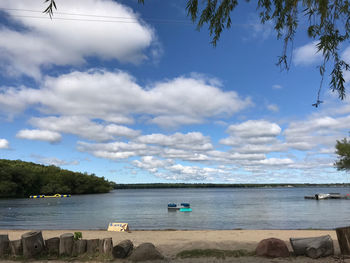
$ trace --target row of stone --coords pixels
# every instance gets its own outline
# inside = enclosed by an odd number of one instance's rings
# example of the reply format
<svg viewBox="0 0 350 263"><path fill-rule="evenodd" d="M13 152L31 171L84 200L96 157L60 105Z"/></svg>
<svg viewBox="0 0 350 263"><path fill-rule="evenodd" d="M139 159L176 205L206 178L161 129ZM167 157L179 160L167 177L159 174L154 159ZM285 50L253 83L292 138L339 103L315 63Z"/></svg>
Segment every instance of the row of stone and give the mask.
<svg viewBox="0 0 350 263"><path fill-rule="evenodd" d="M32 258L42 255L75 257L84 254L96 256L102 255L109 258L125 258L129 256L135 261L145 260L162 259L163 257L153 244L149 243L144 243L134 249L133 243L129 240L125 240L113 246L112 238L97 239L83 240L85 239L74 240L74 235L71 233L62 234L60 237L56 237L44 240L41 231L32 231L22 235L20 240L9 240L8 235L0 235L0 257L4 257L10 255L17 257L18 256L22 256L26 258Z"/></svg>

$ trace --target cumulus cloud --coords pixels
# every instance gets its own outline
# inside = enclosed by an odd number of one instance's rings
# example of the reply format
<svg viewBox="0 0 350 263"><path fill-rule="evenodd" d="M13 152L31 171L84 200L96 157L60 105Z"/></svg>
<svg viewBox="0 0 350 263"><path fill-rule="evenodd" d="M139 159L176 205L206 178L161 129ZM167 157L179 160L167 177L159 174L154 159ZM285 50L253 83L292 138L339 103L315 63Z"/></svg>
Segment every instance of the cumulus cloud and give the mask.
<svg viewBox="0 0 350 263"><path fill-rule="evenodd" d="M212 145L209 137L205 136L198 132L189 132L191 133L184 134L180 133L176 133L172 135L156 134L144 135L137 138L137 142L138 141L145 144L154 144L162 146L165 146L177 149L189 149L195 151L204 151L213 149Z"/></svg>
<svg viewBox="0 0 350 263"><path fill-rule="evenodd" d="M0 139L0 149L8 149L9 147L9 142L5 139Z"/></svg>
<svg viewBox="0 0 350 263"><path fill-rule="evenodd" d="M181 77L156 83L144 88L138 85L132 76L122 71L112 72L97 70L92 70L87 72L74 72L54 78L48 76L40 89L26 88L22 87L18 89L12 88L4 89L0 96L0 109L13 109L13 112L18 112L29 107L35 107L43 113L68 116L72 115L100 119L111 122L120 120L124 121L131 120L136 115L148 116L154 122L161 126L172 127L183 124L197 124L208 118L220 116L230 116L252 105L250 98L240 98L235 91L222 91L220 87L211 85L207 79L185 77Z"/></svg>
<svg viewBox="0 0 350 263"><path fill-rule="evenodd" d="M322 53L321 52L317 52L317 41L315 41L295 49L293 53L293 61L295 65L310 65L316 62L317 62L321 61L322 57Z"/></svg>
<svg viewBox="0 0 350 263"><path fill-rule="evenodd" d="M274 137L280 134L281 133L281 129L279 125L277 124L262 120L251 120L238 124L230 125L227 130L228 133L233 134L237 136L246 138L253 137Z"/></svg>
<svg viewBox="0 0 350 263"><path fill-rule="evenodd" d="M50 131L48 130L42 130L34 129L32 130L26 129L22 130L20 130L16 135L17 138L25 139L34 140L46 141L52 143L58 142L61 140L61 136L59 133Z"/></svg>
<svg viewBox="0 0 350 263"><path fill-rule="evenodd" d="M85 117L81 116L63 116L61 117L55 117L31 118L29 122L34 126L39 128L62 133L74 134L87 139L98 141L106 141L111 140L116 138L114 137L125 137L130 138L135 137L140 134L140 132L121 125L111 124L105 125L94 122Z"/></svg>
<svg viewBox="0 0 350 263"><path fill-rule="evenodd" d="M165 160L158 159L153 156L144 156L140 159L142 160L135 160L132 162L134 166L138 167L138 168L147 170L152 173L154 173L158 172L158 169L161 168L163 169L169 166L174 164L174 161L169 159L165 159Z"/></svg>
<svg viewBox="0 0 350 263"><path fill-rule="evenodd" d="M185 181L192 180L202 181L209 180L213 180L219 176L226 175L227 175L228 172L222 169L208 167L186 166L180 164L176 164L165 168L168 171L161 173L157 173L156 176L169 180L187 180Z"/></svg>
<svg viewBox="0 0 350 263"><path fill-rule="evenodd" d="M104 60L111 60L116 59L123 62L138 63L147 58L143 51L154 43L156 38L152 29L139 19L138 15L129 8L117 2L110 0L59 0L59 11L56 12L51 21L45 13L37 12L34 19L32 13L28 14L25 10L36 10L40 11L44 9L43 1L37 0L32 1L22 0L3 0L2 4L8 8L3 10L10 17L9 21L21 26L21 30L3 26L0 30L1 35L0 44L0 57L3 62L0 66L10 74L15 75L21 73L38 79L41 75L41 68L53 65L77 65L86 62L86 57L97 57ZM84 16L69 15L73 13L95 15L94 19ZM109 22L103 22L109 16ZM159 53L154 50L150 53ZM103 17L98 19L98 15Z"/></svg>
<svg viewBox="0 0 350 263"><path fill-rule="evenodd" d="M87 152L97 157L115 160L120 159L126 159L130 157L137 156L141 156L146 155L150 153L150 151L147 151L147 145L130 142L127 143L123 142L101 143L96 143L78 142L78 150L82 152Z"/></svg>

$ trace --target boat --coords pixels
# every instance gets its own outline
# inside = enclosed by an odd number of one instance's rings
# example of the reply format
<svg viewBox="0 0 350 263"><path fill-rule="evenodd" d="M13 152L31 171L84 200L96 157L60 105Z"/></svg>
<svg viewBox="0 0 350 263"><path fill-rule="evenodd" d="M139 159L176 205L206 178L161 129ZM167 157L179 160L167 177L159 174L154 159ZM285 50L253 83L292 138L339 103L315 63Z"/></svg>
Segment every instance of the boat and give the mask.
<svg viewBox="0 0 350 263"><path fill-rule="evenodd" d="M49 195L32 195L28 197L34 199L39 198L58 198L71 197L71 195L69 194L56 194L51 196Z"/></svg>
<svg viewBox="0 0 350 263"><path fill-rule="evenodd" d="M179 205L175 203L168 203L168 211L175 211L179 210L181 212L191 212L192 210L189 203L182 203Z"/></svg>

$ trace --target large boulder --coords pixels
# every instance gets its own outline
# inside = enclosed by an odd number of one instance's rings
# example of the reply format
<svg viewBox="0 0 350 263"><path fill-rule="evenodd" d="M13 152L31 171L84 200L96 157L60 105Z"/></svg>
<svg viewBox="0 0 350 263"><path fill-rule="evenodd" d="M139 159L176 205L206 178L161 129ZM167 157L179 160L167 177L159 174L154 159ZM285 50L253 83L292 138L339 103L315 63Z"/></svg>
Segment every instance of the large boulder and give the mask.
<svg viewBox="0 0 350 263"><path fill-rule="evenodd" d="M269 238L261 241L259 243L256 249L256 255L258 256L262 256L275 258L280 257L289 257L290 255L288 248L284 241L276 238Z"/></svg>
<svg viewBox="0 0 350 263"><path fill-rule="evenodd" d="M129 259L133 261L138 261L157 260L164 259L164 257L156 248L152 243L143 243L136 247L130 256Z"/></svg>

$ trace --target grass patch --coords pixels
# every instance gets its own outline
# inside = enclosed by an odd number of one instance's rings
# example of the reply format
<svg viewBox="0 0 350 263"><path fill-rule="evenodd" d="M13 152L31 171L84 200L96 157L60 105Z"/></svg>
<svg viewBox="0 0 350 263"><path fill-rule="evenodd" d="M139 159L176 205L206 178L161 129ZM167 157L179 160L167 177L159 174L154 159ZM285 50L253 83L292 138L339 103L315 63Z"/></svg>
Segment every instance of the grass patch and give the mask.
<svg viewBox="0 0 350 263"><path fill-rule="evenodd" d="M210 249L195 249L191 250L186 250L182 251L176 255L179 258L191 258L208 257L212 257L219 258L223 259L227 257L237 257L252 256L256 254L252 251L242 250L230 250Z"/></svg>

